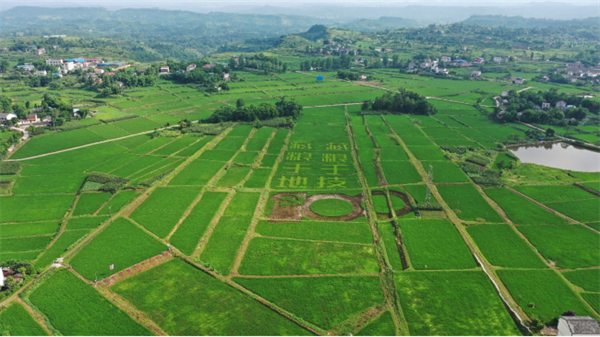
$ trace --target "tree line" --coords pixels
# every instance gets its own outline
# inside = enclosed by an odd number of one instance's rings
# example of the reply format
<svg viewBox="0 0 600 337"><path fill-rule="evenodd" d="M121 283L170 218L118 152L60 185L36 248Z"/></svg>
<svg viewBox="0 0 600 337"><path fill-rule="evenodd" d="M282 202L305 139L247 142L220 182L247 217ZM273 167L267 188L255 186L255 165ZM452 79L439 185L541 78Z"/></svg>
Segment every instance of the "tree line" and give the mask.
<svg viewBox="0 0 600 337"><path fill-rule="evenodd" d="M304 106L297 103L293 98L287 101L285 97L281 97L279 101L274 104L265 102L257 106L253 105L246 106L244 101L242 99L238 99L235 108L227 106L218 109L209 117L201 120L201 123L243 122L248 122L263 121L281 117L288 118L296 120Z"/></svg>

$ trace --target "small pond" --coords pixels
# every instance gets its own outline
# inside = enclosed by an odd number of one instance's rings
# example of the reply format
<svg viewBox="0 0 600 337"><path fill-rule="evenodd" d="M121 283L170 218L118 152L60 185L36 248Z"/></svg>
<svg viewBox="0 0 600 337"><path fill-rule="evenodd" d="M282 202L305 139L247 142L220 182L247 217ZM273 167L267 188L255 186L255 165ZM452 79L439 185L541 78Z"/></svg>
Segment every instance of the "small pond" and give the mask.
<svg viewBox="0 0 600 337"><path fill-rule="evenodd" d="M566 143L559 142L555 143L547 143L535 145L525 145L513 147L509 147L509 150L519 158L521 162L534 164L567 170L583 172L600 172L600 152L593 151L585 148L574 146Z"/></svg>

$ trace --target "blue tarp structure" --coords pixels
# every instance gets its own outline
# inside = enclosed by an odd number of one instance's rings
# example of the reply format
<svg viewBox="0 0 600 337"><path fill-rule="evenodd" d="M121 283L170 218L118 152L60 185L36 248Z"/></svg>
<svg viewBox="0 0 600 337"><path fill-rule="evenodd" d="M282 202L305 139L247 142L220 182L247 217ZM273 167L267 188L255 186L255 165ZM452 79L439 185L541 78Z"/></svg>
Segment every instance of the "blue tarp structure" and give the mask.
<svg viewBox="0 0 600 337"><path fill-rule="evenodd" d="M317 76L317 81L323 81L323 76Z"/></svg>

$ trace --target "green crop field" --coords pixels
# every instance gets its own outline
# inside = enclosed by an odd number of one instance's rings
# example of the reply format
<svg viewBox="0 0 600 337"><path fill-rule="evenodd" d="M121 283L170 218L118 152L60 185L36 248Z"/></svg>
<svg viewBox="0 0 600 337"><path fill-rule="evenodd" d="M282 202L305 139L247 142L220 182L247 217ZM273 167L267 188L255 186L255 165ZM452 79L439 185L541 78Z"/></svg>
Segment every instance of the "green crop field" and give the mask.
<svg viewBox="0 0 600 337"><path fill-rule="evenodd" d="M539 251L546 259L551 261L559 267L566 269L571 269L596 266L600 265L600 234L584 226L578 225L534 225L530 226L519 226L518 228Z"/></svg>
<svg viewBox="0 0 600 337"><path fill-rule="evenodd" d="M228 195L222 192L205 192L199 202L194 207L189 215L185 219L171 237L169 241L187 255L191 255L196 248L200 240L220 206Z"/></svg>
<svg viewBox="0 0 600 337"><path fill-rule="evenodd" d="M402 232L402 238L408 252L413 267L418 270L435 269L463 269L476 267L476 263L458 231L450 222L443 220L403 220L399 222Z"/></svg>
<svg viewBox="0 0 600 337"><path fill-rule="evenodd" d="M256 238L251 241L240 268L240 274L245 275L298 275L321 274L343 274L347 273L358 274L371 274L379 272L375 251L374 247L331 243L282 240Z"/></svg>
<svg viewBox="0 0 600 337"><path fill-rule="evenodd" d="M142 225L155 234L163 238L167 236L186 210L191 204L194 199L198 196L200 189L196 187L163 187L157 189L139 206L135 210L131 215L131 219ZM168 203L169 207L165 208Z"/></svg>
<svg viewBox="0 0 600 337"><path fill-rule="evenodd" d="M2 309L0 312L0 322L2 322L0 329L0 333L5 336L49 336L48 332L35 320L23 305L17 302L14 302L7 307Z"/></svg>
<svg viewBox="0 0 600 337"><path fill-rule="evenodd" d="M488 222L493 222L498 223L503 222L502 218L487 202L475 187L468 185L441 185L436 187L449 207L453 209L459 218L472 221L480 219L484 219Z"/></svg>
<svg viewBox="0 0 600 337"><path fill-rule="evenodd" d="M53 327L65 335L149 335L150 331L134 320L127 314L105 298L91 287L66 269L61 269L48 278L28 296L30 301L48 318Z"/></svg>
<svg viewBox="0 0 600 337"><path fill-rule="evenodd" d="M201 256L202 260L209 263L222 273L227 274L231 267L242 242L252 221L252 218L260 197L258 193L237 193L230 202L228 206L213 232L207 245Z"/></svg>
<svg viewBox="0 0 600 337"><path fill-rule="evenodd" d="M124 218L118 218L78 252L71 261L72 267L80 274L89 280L100 279L108 276L167 250L167 247ZM108 268L113 264L115 269Z"/></svg>
<svg viewBox="0 0 600 337"><path fill-rule="evenodd" d="M356 336L393 336L397 335L394 320L390 312L386 310L383 314L356 333Z"/></svg>
<svg viewBox="0 0 600 337"><path fill-rule="evenodd" d="M280 306L286 310L309 322L327 330L331 329L351 317L360 313L370 307L380 304L383 300L383 294L378 277L354 277L286 278L257 279L249 278L234 278L234 281L262 297Z"/></svg>
<svg viewBox="0 0 600 337"><path fill-rule="evenodd" d="M80 196L75 209L73 213L74 216L87 215L93 214L105 204L112 196L110 193L84 193L80 195Z"/></svg>
<svg viewBox="0 0 600 337"><path fill-rule="evenodd" d="M519 331L496 293L492 284L484 273L479 271L444 271L440 272L422 272L400 273L395 275L400 301L412 335L519 335ZM461 312L461 315L453 315L452 312Z"/></svg>
<svg viewBox="0 0 600 337"><path fill-rule="evenodd" d="M364 223L342 222L309 221L293 222L276 222L260 221L256 229L257 233L263 236L272 237L313 240L339 242L358 243L368 244L372 243L372 235L368 224Z"/></svg>
<svg viewBox="0 0 600 337"><path fill-rule="evenodd" d="M111 290L117 293L146 313L166 332L172 335L309 335L309 333L294 323L234 289L177 258L168 262L113 286ZM171 276L180 275L176 279Z"/></svg>
<svg viewBox="0 0 600 337"><path fill-rule="evenodd" d="M582 300L566 284L555 271L549 270L498 270L497 273L510 292L513 298L528 315L534 315L543 322L550 322L556 319L563 313L569 310L573 310L579 315L583 316L591 314L590 310L586 307Z"/></svg>
<svg viewBox="0 0 600 337"><path fill-rule="evenodd" d="M64 256L68 248L75 244L79 240L89 234L88 230L82 229L84 230L72 230L64 231L52 245L37 258L34 264L35 268L45 268L53 262L58 258Z"/></svg>
<svg viewBox="0 0 600 337"><path fill-rule="evenodd" d="M48 235L56 233L60 224L56 222L37 222L33 223L11 224L0 225L0 231L2 238L16 237L25 236L29 236Z"/></svg>
<svg viewBox="0 0 600 337"><path fill-rule="evenodd" d="M546 266L542 260L510 226L505 224L491 225L493 224L486 224L466 227L468 232L484 255L491 264L496 266L514 268L545 268Z"/></svg>
<svg viewBox="0 0 600 337"><path fill-rule="evenodd" d="M137 195L137 191L125 190L126 191L121 191L117 194L112 197L106 204L103 208L99 210L97 214L100 215L115 214L131 201Z"/></svg>
<svg viewBox="0 0 600 337"><path fill-rule="evenodd" d="M582 288L586 291L595 292L600 293L600 269L589 269L585 270L580 270L567 272L563 272L563 276L567 278L573 284Z"/></svg>

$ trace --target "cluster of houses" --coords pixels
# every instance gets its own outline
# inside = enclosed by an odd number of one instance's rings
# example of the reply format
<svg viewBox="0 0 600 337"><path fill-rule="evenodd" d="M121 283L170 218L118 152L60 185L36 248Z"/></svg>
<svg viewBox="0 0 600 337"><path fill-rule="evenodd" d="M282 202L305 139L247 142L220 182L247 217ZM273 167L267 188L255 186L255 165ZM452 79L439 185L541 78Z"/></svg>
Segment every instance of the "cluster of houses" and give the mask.
<svg viewBox="0 0 600 337"><path fill-rule="evenodd" d="M110 67L114 70L117 70L129 67L129 64L122 62L105 62L100 59L94 59L74 58L72 59L46 59L45 64L58 68L58 72L50 74L54 76L61 77L69 72L79 69L85 70L94 69L94 74L96 75L104 73L104 67ZM41 70L35 71L35 67L33 64L26 63L16 67L31 72L35 75L40 76L45 76L49 75L46 70Z"/></svg>
<svg viewBox="0 0 600 337"><path fill-rule="evenodd" d="M214 66L220 65L226 67L228 66L228 63L218 62L214 62L216 63L206 64L201 67L205 69L216 67ZM169 74L170 72L170 67L168 66L161 66L159 69L159 74ZM198 65L191 63L193 64L190 64L186 67L185 72L190 72L196 69ZM223 73L223 80L227 81L228 80L230 79L230 74L228 73ZM233 56L234 60L238 61L240 57L236 56Z"/></svg>
<svg viewBox="0 0 600 337"><path fill-rule="evenodd" d="M444 74L447 75L448 73L448 69L439 67L439 61L438 59L432 60L428 58L421 63L417 66L417 64L413 62L410 62L407 67L407 72L415 72L419 70L419 69L424 70L428 70L432 73L440 74ZM442 57L442 60L444 60L444 57Z"/></svg>
<svg viewBox="0 0 600 337"><path fill-rule="evenodd" d="M433 73L449 74L448 73L447 69L440 67L440 62L444 66L451 66L459 68L470 67L476 65L480 65L485 63L485 58L476 58L471 62L458 58L452 60L452 58L448 56L442 56L439 60L437 59L432 60L428 58L424 60L419 64L412 62L409 63L407 69L408 72L414 72L419 70L428 70ZM474 71L470 76L477 77L481 76L481 71Z"/></svg>
<svg viewBox="0 0 600 337"><path fill-rule="evenodd" d="M600 75L600 63L593 67L588 67L579 61L572 63L566 63L564 68L559 68L556 72L561 74L565 78L574 83L580 80L591 80L600 83L600 78L596 78Z"/></svg>
<svg viewBox="0 0 600 337"><path fill-rule="evenodd" d="M576 106L574 105L568 105L565 101L561 100L555 103L555 108L562 110L560 111L565 111L572 108L576 108ZM547 102L543 102L541 106L537 105L535 105L535 109L539 111L552 108L552 104ZM501 93L501 97L508 97L510 94L508 90ZM509 100L503 99L501 104L507 104Z"/></svg>
<svg viewBox="0 0 600 337"><path fill-rule="evenodd" d="M25 119L19 119L15 113L9 112L11 113L0 113L0 124L5 125L7 124L7 122L13 119L18 119L17 123L16 124L20 126L45 126L52 121L52 116L46 116L40 119L36 113L27 114Z"/></svg>
<svg viewBox="0 0 600 337"><path fill-rule="evenodd" d="M316 49L312 49L311 52L312 55L322 55L329 56L336 53L348 55L359 55L359 50L349 47L354 44L351 40L347 40L345 46L335 41L330 41L329 44L325 44L321 47ZM381 51L380 49L376 51Z"/></svg>

